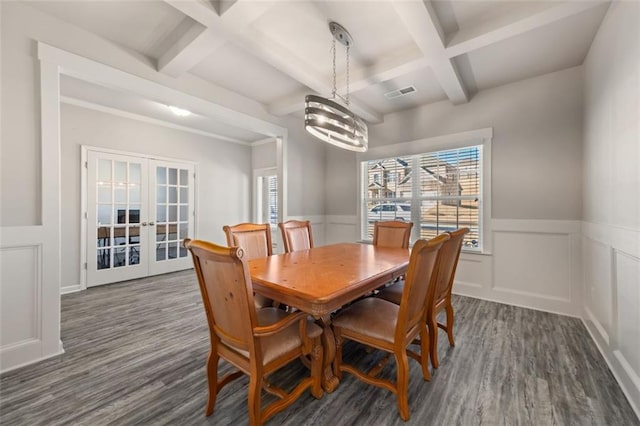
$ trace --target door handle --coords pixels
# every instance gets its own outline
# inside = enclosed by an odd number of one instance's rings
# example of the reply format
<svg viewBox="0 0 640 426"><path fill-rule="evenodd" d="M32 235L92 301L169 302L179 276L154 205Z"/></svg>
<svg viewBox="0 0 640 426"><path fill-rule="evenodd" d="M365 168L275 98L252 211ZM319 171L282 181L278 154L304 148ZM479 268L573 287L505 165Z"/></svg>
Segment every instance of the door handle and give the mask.
<svg viewBox="0 0 640 426"><path fill-rule="evenodd" d="M147 226L147 222L142 222L141 225L143 226Z"/></svg>
<svg viewBox="0 0 640 426"><path fill-rule="evenodd" d="M155 222L149 222L149 226L154 226L155 224Z"/></svg>

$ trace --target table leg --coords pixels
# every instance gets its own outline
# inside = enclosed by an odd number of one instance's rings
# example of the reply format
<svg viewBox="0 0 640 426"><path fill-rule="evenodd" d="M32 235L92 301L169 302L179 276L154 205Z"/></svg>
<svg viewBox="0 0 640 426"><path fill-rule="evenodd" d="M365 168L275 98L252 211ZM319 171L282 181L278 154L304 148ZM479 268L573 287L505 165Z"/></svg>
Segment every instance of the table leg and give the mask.
<svg viewBox="0 0 640 426"><path fill-rule="evenodd" d="M318 320L323 328L322 340L324 355L323 365L322 384L323 389L328 393L332 393L337 387L339 383L338 378L334 375L332 365L335 357L336 349L335 337L331 325L331 319L330 314L321 316Z"/></svg>

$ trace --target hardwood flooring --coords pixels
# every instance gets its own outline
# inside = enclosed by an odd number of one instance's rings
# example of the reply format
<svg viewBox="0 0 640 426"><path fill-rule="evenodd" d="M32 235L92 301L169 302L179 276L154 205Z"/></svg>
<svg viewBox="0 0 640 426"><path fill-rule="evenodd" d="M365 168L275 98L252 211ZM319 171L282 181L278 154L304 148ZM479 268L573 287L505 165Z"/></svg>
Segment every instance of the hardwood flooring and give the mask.
<svg viewBox="0 0 640 426"><path fill-rule="evenodd" d="M209 347L208 332L194 271L183 272L96 288L62 297L62 338L66 354L0 376L0 425L203 424L242 424L248 421L246 398L248 380L243 378L228 386L219 394L214 414L207 419L204 415L206 393L205 360ZM417 363L410 360L411 369L409 399L412 425L554 425L640 425L639 421L581 322L577 319L463 297L454 297L456 348L450 348L445 334L441 331L439 342L440 369L432 371L432 381L424 383ZM369 386L346 374L337 391L317 401L307 392L293 405L270 420L272 425L404 425L397 412L395 396L387 391ZM345 346L345 361L362 366L375 364L382 354L377 352L367 353L363 347L352 343ZM271 380L278 384L291 384L306 371L301 364L297 363L276 373ZM395 378L395 363L389 361L382 375ZM220 369L230 370L225 363Z"/></svg>

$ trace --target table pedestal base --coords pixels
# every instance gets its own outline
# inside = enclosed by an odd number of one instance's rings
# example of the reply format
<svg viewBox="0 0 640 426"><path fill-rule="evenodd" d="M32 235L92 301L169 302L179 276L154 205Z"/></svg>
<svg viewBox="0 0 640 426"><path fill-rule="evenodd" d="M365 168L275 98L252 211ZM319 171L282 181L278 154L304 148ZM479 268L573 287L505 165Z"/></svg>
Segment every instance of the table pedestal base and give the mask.
<svg viewBox="0 0 640 426"><path fill-rule="evenodd" d="M324 315L318 318L320 324L323 328L322 340L324 355L323 365L322 384L323 389L328 393L332 393L336 389L339 384L339 379L333 374L333 362L335 357L336 349L335 337L331 325L331 318L329 314L328 315Z"/></svg>

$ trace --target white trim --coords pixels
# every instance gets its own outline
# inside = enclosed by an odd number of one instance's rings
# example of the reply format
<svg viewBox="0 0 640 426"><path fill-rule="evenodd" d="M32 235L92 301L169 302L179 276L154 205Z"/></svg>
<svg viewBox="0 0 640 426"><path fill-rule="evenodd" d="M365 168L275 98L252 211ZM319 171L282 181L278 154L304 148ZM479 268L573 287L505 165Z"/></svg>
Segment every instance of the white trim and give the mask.
<svg viewBox="0 0 640 426"><path fill-rule="evenodd" d="M640 230L631 228L607 224L582 221L581 226L582 232L584 236L592 240L597 241L609 246L613 247L617 250L625 253L636 258L640 258Z"/></svg>
<svg viewBox="0 0 640 426"><path fill-rule="evenodd" d="M182 131L213 138L219 140L238 144L246 146L252 146L252 143L243 141L238 139L186 126L160 119L150 117L94 103L65 96L61 96L60 101L64 103L109 114L146 123Z"/></svg>
<svg viewBox="0 0 640 426"><path fill-rule="evenodd" d="M621 366L637 389L640 389L640 378L629 363L620 350L613 350L613 354L617 359Z"/></svg>
<svg viewBox="0 0 640 426"><path fill-rule="evenodd" d="M252 142L248 144L253 147L263 145L270 143L276 143L277 141L278 140L272 137L269 137L267 138L262 139Z"/></svg>
<svg viewBox="0 0 640 426"><path fill-rule="evenodd" d="M357 162L387 158L391 156L404 155L414 155L423 153L427 151L437 151L458 148L471 145L481 145L493 139L493 128L485 128L483 129L473 130L464 132L421 139L405 142L393 143L378 147L371 148L366 152L357 154Z"/></svg>
<svg viewBox="0 0 640 426"><path fill-rule="evenodd" d="M60 291L62 296L63 295L82 291L86 288L86 286L84 287L80 284L76 284L78 285L63 286Z"/></svg>
<svg viewBox="0 0 640 426"><path fill-rule="evenodd" d="M495 232L510 232L533 233L575 234L579 234L581 229L581 222L573 220L533 220L511 219L492 219L492 230Z"/></svg>
<svg viewBox="0 0 640 426"><path fill-rule="evenodd" d="M352 215L328 215L325 216L327 224L334 224L357 225L358 221L358 216Z"/></svg>
<svg viewBox="0 0 640 426"><path fill-rule="evenodd" d="M194 113L215 119L227 124L268 136L276 137L287 133L287 129L277 125L194 96L179 91L160 84L94 61L52 46L42 42L38 42L38 58L42 61L60 65L60 73L93 83L130 92L154 101L170 105L177 105Z"/></svg>
<svg viewBox="0 0 640 426"><path fill-rule="evenodd" d="M39 362L61 355L65 353L64 349L60 340L59 341L58 348L56 352L34 358L31 358L25 362L24 358L20 360L6 368L4 368L4 363L1 370L2 374Z"/></svg>
<svg viewBox="0 0 640 426"><path fill-rule="evenodd" d="M303 216L288 216L285 220L285 221L292 220L303 221L307 220L313 225L324 225L325 223L325 216L323 215L307 215Z"/></svg>
<svg viewBox="0 0 640 426"><path fill-rule="evenodd" d="M464 287L469 285L469 283L461 282L456 280L453 289L452 293L458 295L501 304L518 307L526 309L530 309L541 312L545 312L568 317L575 318L580 318L580 315L560 309L555 309L547 305L543 306L538 306L533 304L517 302L507 301L498 297L494 297L483 295L468 294L463 291L459 291L460 286ZM478 286L477 284L471 284L472 288Z"/></svg>
<svg viewBox="0 0 640 426"><path fill-rule="evenodd" d="M592 329L584 318L581 319L591 338L594 342L597 348L610 370L623 392L639 420L640 418L640 408L637 404L636 400L633 398L633 394L629 391L619 371L608 355L608 352L602 346L601 342L594 334ZM619 361L614 353L614 359ZM628 380L633 380L630 376Z"/></svg>
<svg viewBox="0 0 640 426"><path fill-rule="evenodd" d="M143 153L126 151L95 146L89 145L81 145L81 150L86 151L90 151L109 154L121 155L140 158L144 159L162 161L172 162L176 162L185 163L197 167L198 162L191 160L179 158L172 158L168 157L158 156L154 154L147 154Z"/></svg>
<svg viewBox="0 0 640 426"><path fill-rule="evenodd" d="M287 132L286 132L281 137L276 138L277 162L276 166L278 171L278 221L282 222L284 218L288 217L288 152Z"/></svg>

